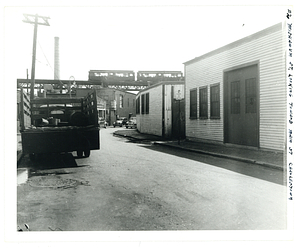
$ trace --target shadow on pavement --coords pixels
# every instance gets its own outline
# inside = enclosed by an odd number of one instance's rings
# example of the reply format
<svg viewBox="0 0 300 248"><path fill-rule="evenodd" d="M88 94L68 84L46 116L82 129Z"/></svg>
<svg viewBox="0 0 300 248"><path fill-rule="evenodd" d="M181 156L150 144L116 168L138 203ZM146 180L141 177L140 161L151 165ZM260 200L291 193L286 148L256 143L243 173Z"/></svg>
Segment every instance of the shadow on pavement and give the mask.
<svg viewBox="0 0 300 248"><path fill-rule="evenodd" d="M247 163L233 160L224 158L220 158L209 155L202 154L186 151L181 150L163 146L155 145L150 146L145 144L140 144L140 146L157 152L161 152L176 156L183 158L190 159L199 162L204 163L221 168L252 177L278 184L282 185L286 185L286 172L276 169L250 163ZM135 143L140 143L139 141Z"/></svg>
<svg viewBox="0 0 300 248"><path fill-rule="evenodd" d="M75 158L71 153L68 153L64 154L41 154L37 156L36 156L34 160L29 160L29 156L25 156L22 160L20 164L19 163L18 168L29 168L42 170L51 169L66 168L79 167L76 162Z"/></svg>

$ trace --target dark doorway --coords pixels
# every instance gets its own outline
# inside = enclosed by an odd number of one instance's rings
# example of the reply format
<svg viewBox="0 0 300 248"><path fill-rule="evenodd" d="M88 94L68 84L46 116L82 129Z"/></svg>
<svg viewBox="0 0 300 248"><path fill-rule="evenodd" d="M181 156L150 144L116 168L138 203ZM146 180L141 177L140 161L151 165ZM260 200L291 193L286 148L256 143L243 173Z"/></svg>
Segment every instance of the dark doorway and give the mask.
<svg viewBox="0 0 300 248"><path fill-rule="evenodd" d="M185 99L179 100L175 100L173 96L175 95L173 93L172 96L172 137L177 138L184 139L185 137ZM172 88L172 94L174 91L173 86Z"/></svg>
<svg viewBox="0 0 300 248"><path fill-rule="evenodd" d="M224 125L224 139L225 143L230 143L234 144L258 147L259 145L258 126L258 116L259 98L258 89L259 85L258 78L258 69L256 65L246 67L226 72L224 75L224 118L225 116Z"/></svg>

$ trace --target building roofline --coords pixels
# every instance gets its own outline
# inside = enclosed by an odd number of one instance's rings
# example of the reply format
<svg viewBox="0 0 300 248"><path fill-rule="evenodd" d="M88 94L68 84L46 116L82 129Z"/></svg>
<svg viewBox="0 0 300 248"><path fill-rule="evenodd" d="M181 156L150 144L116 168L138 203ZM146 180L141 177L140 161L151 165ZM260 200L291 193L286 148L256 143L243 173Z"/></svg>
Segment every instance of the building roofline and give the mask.
<svg viewBox="0 0 300 248"><path fill-rule="evenodd" d="M165 85L182 85L186 82L182 81L163 81L159 82L148 87L144 89L139 91L138 94L135 95L139 95L139 94L152 88L154 88L158 86Z"/></svg>
<svg viewBox="0 0 300 248"><path fill-rule="evenodd" d="M222 52L236 47L249 42L256 39L260 38L269 34L282 30L282 27L283 23L281 22L267 28L248 36L228 44L224 46L219 48L200 56L188 61L183 63L184 65L188 65L201 60L212 56L218 54Z"/></svg>

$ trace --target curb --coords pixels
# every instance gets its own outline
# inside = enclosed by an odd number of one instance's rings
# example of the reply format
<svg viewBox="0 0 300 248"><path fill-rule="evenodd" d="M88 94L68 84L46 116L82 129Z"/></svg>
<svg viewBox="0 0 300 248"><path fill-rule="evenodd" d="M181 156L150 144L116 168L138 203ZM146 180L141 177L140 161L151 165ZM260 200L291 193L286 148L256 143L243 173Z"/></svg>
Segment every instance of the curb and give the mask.
<svg viewBox="0 0 300 248"><path fill-rule="evenodd" d="M138 140L145 140L143 139L138 138L131 136L129 136L121 134L113 133L114 136L116 136L128 138Z"/></svg>
<svg viewBox="0 0 300 248"><path fill-rule="evenodd" d="M246 158L238 157L230 155L223 154L211 152L203 150L196 149L190 148L180 147L175 145L171 145L166 143L156 142L154 142L155 146L156 145L166 146L182 150L190 151L191 152L204 154L222 158L230 159L242 162L251 163L267 167L280 170L285 170L280 166L273 164Z"/></svg>
<svg viewBox="0 0 300 248"><path fill-rule="evenodd" d="M141 141L150 140L152 139L146 138L140 138L132 136L126 135L121 134L113 133L114 136L124 137L129 139L140 140Z"/></svg>
<svg viewBox="0 0 300 248"><path fill-rule="evenodd" d="M262 162L264 161L258 161L251 159L245 158L229 155L212 152L197 149L181 147L180 146L172 145L167 143L156 141L154 141L153 144L156 145L166 146L182 150L209 155L217 157L229 159L238 161L243 162L250 163L275 169L279 170L284 171L284 168L280 166L270 163ZM132 136L128 136L126 135L113 133L113 135L128 138L138 140L148 140L150 139L145 139L137 138Z"/></svg>

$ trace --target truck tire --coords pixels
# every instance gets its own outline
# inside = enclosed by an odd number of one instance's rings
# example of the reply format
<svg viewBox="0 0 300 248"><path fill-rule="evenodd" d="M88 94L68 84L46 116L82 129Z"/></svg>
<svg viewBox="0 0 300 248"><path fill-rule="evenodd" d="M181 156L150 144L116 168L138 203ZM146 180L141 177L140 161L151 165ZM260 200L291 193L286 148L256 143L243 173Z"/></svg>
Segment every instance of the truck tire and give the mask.
<svg viewBox="0 0 300 248"><path fill-rule="evenodd" d="M84 153L85 157L89 157L90 155L90 150L85 150Z"/></svg>
<svg viewBox="0 0 300 248"><path fill-rule="evenodd" d="M78 150L77 153L77 157L83 157L83 151L82 150Z"/></svg>

